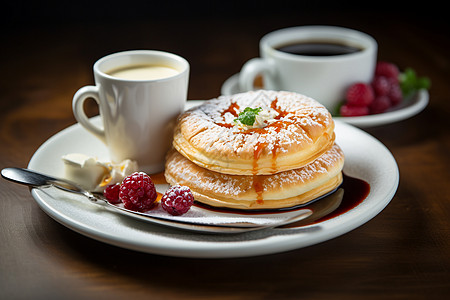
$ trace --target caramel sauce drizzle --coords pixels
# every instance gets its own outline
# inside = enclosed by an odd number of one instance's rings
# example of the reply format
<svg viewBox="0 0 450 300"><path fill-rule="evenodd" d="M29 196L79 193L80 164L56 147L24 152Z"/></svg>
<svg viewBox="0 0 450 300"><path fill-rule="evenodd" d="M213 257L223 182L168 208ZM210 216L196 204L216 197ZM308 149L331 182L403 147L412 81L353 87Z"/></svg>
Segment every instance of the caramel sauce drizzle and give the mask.
<svg viewBox="0 0 450 300"><path fill-rule="evenodd" d="M271 104L271 108L277 112L279 114L274 118L278 120L284 117L289 113L285 111L280 110L277 104L278 103L278 99L276 98Z"/></svg>
<svg viewBox="0 0 450 300"><path fill-rule="evenodd" d="M254 150L253 161L253 187L257 195L256 204L263 204L263 193L264 189L263 180L263 176L259 175L256 175L258 170L258 161L265 148L269 145L265 142L258 142L255 146ZM240 132L242 134L254 134L254 133L262 135L268 133L269 129L273 128L277 134L290 123L281 119L289 113L282 110L277 106L278 98L271 102L271 108L279 114L275 117L276 121L270 124L263 128L253 128L245 130ZM233 116L238 117L239 105L236 103L231 103L229 107L221 113L221 117L227 113L231 113ZM276 170L278 149L281 148L277 140L273 146L272 151L272 168ZM224 123L215 123L222 127L231 128L235 125Z"/></svg>
<svg viewBox="0 0 450 300"><path fill-rule="evenodd" d="M231 113L233 116L238 117L238 115L239 105L236 103L231 103L231 105L225 110L221 113L221 116L223 116L227 113ZM228 128L232 128L234 126L233 124L225 123L215 123L218 125L222 127Z"/></svg>
<svg viewBox="0 0 450 300"><path fill-rule="evenodd" d="M225 123L216 123L216 125L218 125L222 127L228 128L232 128L234 126L233 124Z"/></svg>
<svg viewBox="0 0 450 300"><path fill-rule="evenodd" d="M222 116L228 112L232 114L233 116L238 117L238 115L239 105L236 103L231 103L231 105L225 110L221 113Z"/></svg>
<svg viewBox="0 0 450 300"><path fill-rule="evenodd" d="M256 175L257 171L258 164L257 163L262 152L265 147L267 147L267 143L258 143L255 147L254 155L253 160L253 178L252 182L253 188L254 188L257 195L256 203L260 205L264 203L263 199L263 195L264 187L262 181L262 177L258 175Z"/></svg>

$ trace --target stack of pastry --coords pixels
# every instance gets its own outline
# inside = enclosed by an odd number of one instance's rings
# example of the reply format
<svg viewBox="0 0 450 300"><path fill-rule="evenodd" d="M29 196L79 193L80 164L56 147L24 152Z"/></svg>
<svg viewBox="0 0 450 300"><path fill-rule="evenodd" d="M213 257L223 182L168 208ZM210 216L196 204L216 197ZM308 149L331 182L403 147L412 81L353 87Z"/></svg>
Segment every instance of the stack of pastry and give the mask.
<svg viewBox="0 0 450 300"><path fill-rule="evenodd" d="M328 110L316 101L303 95L291 92L269 91L262 90L221 97L207 101L203 104L187 111L179 117L174 133L173 148L167 155L165 177L169 184L189 185L196 201L216 207L239 209L274 209L294 207L308 202L334 190L342 183L342 169L345 162L343 152L335 142L334 123ZM245 116L249 117L250 123L246 122ZM248 110L250 114L244 113Z"/></svg>

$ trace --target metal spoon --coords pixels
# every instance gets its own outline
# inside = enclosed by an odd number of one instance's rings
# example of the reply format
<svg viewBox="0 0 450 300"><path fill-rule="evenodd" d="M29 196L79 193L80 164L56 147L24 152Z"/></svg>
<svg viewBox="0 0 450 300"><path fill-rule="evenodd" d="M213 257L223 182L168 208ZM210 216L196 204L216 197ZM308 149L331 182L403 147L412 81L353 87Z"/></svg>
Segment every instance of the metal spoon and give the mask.
<svg viewBox="0 0 450 300"><path fill-rule="evenodd" d="M17 168L6 168L1 171L2 177L8 180L36 188L40 188L53 186L64 191L83 195L93 202L111 208L116 212L142 220L153 223L187 230L214 233L238 233L258 230L277 227L299 221L310 216L313 212L308 209L299 210L297 214L281 221L268 224L253 223L250 216L245 216L245 221L241 222L228 223L217 223L211 224L199 223L192 220L188 221L182 218L177 219L173 218L169 219L151 215L126 209L122 207L112 204L100 196L95 195L72 182L65 179L54 177L36 172L29 169Z"/></svg>

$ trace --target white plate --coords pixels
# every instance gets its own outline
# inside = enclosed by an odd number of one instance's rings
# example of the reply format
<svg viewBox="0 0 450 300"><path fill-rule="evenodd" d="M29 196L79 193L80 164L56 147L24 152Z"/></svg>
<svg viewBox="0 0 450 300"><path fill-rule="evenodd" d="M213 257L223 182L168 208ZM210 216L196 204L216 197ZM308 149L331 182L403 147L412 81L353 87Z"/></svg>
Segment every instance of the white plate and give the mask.
<svg viewBox="0 0 450 300"><path fill-rule="evenodd" d="M421 90L410 99L402 102L403 104L390 111L384 113L372 115L356 117L334 117L334 119L363 128L365 128L384 125L404 120L418 114L428 105L429 99L429 95L427 90ZM222 86L221 91L221 95L229 95L239 93L241 92L238 85L238 80L239 74L235 74L226 80Z"/></svg>
<svg viewBox="0 0 450 300"><path fill-rule="evenodd" d="M276 253L296 249L325 241L342 235L360 226L374 217L388 204L397 190L399 179L398 167L395 160L387 148L376 139L359 129L338 121L336 125L337 141L346 155L346 160L344 170L347 175L359 178L369 183L371 188L368 197L359 205L346 213L318 224L294 229L273 229L234 235L217 235L194 233L158 226L123 216L109 211L100 206L91 203L86 199L56 190L45 191L33 189L32 194L40 207L50 216L65 226L88 237L110 244L129 249L155 254L184 257L211 258L221 258L255 256ZM56 176L63 176L63 164L60 156L72 152L79 152L98 157L102 159L108 159L107 149L103 144L79 125L75 124L51 137L35 152L28 167L34 170ZM189 101L189 107L199 102Z"/></svg>

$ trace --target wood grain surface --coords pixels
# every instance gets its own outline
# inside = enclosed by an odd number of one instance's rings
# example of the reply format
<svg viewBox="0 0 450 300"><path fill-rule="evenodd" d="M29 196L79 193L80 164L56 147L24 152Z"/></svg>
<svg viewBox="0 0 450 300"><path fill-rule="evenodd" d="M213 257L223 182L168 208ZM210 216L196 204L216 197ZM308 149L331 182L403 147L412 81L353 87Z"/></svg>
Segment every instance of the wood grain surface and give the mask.
<svg viewBox="0 0 450 300"><path fill-rule="evenodd" d="M154 49L172 52L185 57L192 64L188 99L210 99L219 95L222 83L230 76L238 72L246 60L258 56L258 41L265 34L273 30L290 26L317 24L338 25L365 31L375 37L379 45L378 59L396 62L400 68L413 67L419 75L428 76L432 81L429 106L422 112L408 120L365 130L388 147L397 161L400 171L400 185L392 201L379 215L364 225L338 238L312 246L288 252L251 258L229 259L186 259L146 254L116 247L90 239L62 226L44 213L32 198L28 189L0 179L0 299L441 299L450 292L450 184L450 127L450 36L449 26L440 7L402 11L320 9L320 5L302 7L298 5L271 10L266 1L261 2L266 8L252 9L257 2L249 2L241 11L238 2L232 1L222 7L204 2L192 8L183 3L171 17L168 4L159 8L165 13L150 12L150 5L145 5L148 15L137 7L122 10L97 6L93 14L88 8L89 2L54 7L6 5L1 31L0 64L0 167L26 167L32 155L45 140L75 122L71 106L72 97L80 86L93 84L92 65L100 57L114 52L131 49ZM96 106L90 103L87 108L91 116L98 113Z"/></svg>

